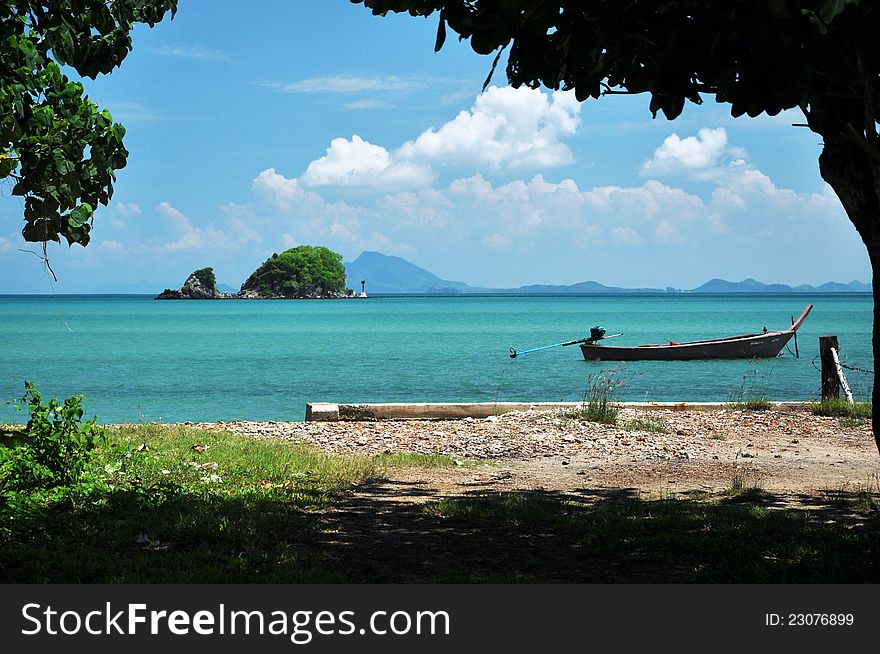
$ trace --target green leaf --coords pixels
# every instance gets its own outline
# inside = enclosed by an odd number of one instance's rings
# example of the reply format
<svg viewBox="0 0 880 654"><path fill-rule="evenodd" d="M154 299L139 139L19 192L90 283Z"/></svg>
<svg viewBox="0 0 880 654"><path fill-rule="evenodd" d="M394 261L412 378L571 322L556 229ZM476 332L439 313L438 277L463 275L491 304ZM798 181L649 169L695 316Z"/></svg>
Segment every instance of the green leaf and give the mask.
<svg viewBox="0 0 880 654"><path fill-rule="evenodd" d="M822 7L818 9L817 14L825 25L829 25L835 18L846 10L850 5L857 6L860 4L860 0L828 0Z"/></svg>

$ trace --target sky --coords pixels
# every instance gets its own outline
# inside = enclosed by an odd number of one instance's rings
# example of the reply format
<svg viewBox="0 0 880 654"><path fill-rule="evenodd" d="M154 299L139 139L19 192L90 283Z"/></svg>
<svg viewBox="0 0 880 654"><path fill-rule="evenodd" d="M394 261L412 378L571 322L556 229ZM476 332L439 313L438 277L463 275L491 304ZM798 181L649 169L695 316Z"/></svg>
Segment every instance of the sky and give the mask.
<svg viewBox="0 0 880 654"><path fill-rule="evenodd" d="M446 279L487 287L513 287L531 283L568 284L591 280L614 286L693 288L712 278L793 284L871 279L866 251L832 190L819 177L817 159L822 143L795 110L772 117L734 119L709 96L703 105L688 104L679 120L651 119L648 96L611 96L579 104L571 93L508 88L502 60L488 90L480 92L492 62L451 37L439 54L432 52L438 20L394 15L378 17L346 0L262 0L257 4L228 0L181 0L175 19L135 30L133 52L113 74L85 82L88 96L127 127L128 166L118 172L113 200L97 210L89 247L50 244L49 255L57 283L21 236L22 202L0 184L0 293L156 292L181 286L190 271L212 265L219 282L237 288L270 254L298 245L324 245L351 261L365 249L400 256Z"/></svg>

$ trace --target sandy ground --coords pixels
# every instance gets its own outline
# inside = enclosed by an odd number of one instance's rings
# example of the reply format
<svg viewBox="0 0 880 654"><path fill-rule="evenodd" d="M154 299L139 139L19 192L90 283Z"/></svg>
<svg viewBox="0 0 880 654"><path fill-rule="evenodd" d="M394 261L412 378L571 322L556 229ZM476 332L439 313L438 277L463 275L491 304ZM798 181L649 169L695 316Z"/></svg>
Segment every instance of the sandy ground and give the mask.
<svg viewBox="0 0 880 654"><path fill-rule="evenodd" d="M647 498L703 490L716 493L737 483L783 494L826 492L880 492L880 459L868 422L814 416L805 410L740 411L727 409L704 411L635 410L623 409L615 426L566 419L560 412L513 412L482 420L349 422L323 423L242 422L198 424L207 429L225 429L248 436L307 442L330 451L367 454L390 452L444 453L461 464L452 468L395 470L391 474L394 481L417 485L434 496L466 492L540 489L564 492L586 487L634 489ZM649 420L662 432L640 429L639 421Z"/></svg>

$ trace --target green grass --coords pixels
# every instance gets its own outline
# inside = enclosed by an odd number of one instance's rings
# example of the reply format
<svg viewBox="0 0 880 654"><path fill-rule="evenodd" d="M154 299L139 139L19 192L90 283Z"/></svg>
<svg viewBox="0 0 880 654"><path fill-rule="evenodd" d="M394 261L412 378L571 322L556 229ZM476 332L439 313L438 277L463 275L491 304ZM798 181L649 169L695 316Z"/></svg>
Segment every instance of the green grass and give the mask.
<svg viewBox="0 0 880 654"><path fill-rule="evenodd" d="M872 412L872 402L855 402L851 404L844 399L828 398L810 404L810 411L815 415L836 417L867 420L871 418Z"/></svg>
<svg viewBox="0 0 880 654"><path fill-rule="evenodd" d="M863 488L814 493L800 499L809 510L787 508L784 500L749 483L745 469L735 467L729 489L719 495L702 492L647 500L634 491L584 488L569 494L544 491L481 492L477 485L455 497L444 497L417 481L382 481L383 473L400 466L440 468L458 465L449 457L415 454L368 457L331 455L307 446L176 426L145 425L108 429L108 439L90 463L91 476L69 489L0 495L0 581L8 583L198 583L475 582L640 582L851 583L880 582L880 524L876 478ZM426 504L398 500L398 493L421 496Z"/></svg>
<svg viewBox="0 0 880 654"><path fill-rule="evenodd" d="M588 497L532 492L489 494L474 497L443 499L428 506L426 512L451 524L478 524L482 533L492 534L494 539L503 538L504 533L516 534L521 546L517 558L508 553L512 573L508 581L558 581L647 583L664 582L743 583L877 582L880 578L877 508L865 514L868 525L854 528L805 511L771 508L775 498L761 490L748 490L733 501L725 495L647 501L622 491ZM482 581L478 573L467 577L462 570L445 570L457 581ZM530 538L535 550L521 545Z"/></svg>
<svg viewBox="0 0 880 654"><path fill-rule="evenodd" d="M729 409L743 411L765 411L771 409L772 405L768 399L767 388L772 370L761 375L757 368L749 375L744 375L739 389L728 392L728 400L726 404Z"/></svg>
<svg viewBox="0 0 880 654"><path fill-rule="evenodd" d="M660 433L666 433L667 427L665 422L658 418L649 415L632 419L625 422L623 426L626 431L638 431Z"/></svg>
<svg viewBox="0 0 880 654"><path fill-rule="evenodd" d="M377 455L374 460L380 466L385 466L393 468L405 467L410 468L442 469L474 464L469 460L462 460L439 454L429 454L410 452L404 452L400 453L388 453Z"/></svg>
<svg viewBox="0 0 880 654"><path fill-rule="evenodd" d="M563 427L567 421L594 422L612 425L616 424L620 409L619 405L614 401L615 391L621 382L614 378L612 374L607 374L603 372L597 376L590 375L588 379L588 385L583 394L581 404L574 408L562 411L560 418Z"/></svg>
<svg viewBox="0 0 880 654"><path fill-rule="evenodd" d="M324 582L340 580L336 568L315 560L303 545L315 525L309 514L331 507L342 492L377 475L382 465L374 458L330 455L308 446L239 437L229 433L201 431L180 426L145 425L108 429L107 446L100 448L90 465L94 480L72 488L28 494L8 493L0 499L0 564L5 581L44 582Z"/></svg>

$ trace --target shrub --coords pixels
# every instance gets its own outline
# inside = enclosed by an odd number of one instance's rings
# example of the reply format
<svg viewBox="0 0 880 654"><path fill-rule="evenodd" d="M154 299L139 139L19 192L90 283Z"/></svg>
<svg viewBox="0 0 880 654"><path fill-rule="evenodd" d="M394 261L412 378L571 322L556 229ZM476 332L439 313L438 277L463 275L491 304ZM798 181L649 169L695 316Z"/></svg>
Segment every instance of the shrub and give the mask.
<svg viewBox="0 0 880 654"><path fill-rule="evenodd" d="M30 418L24 431L6 435L0 448L0 490L20 491L68 486L80 480L97 441L104 434L94 418L83 423L82 395L69 397L61 405L55 398L44 404L40 394L32 383L25 382L25 394L21 401L26 403L30 412ZM16 404L16 408L21 411L21 405Z"/></svg>

